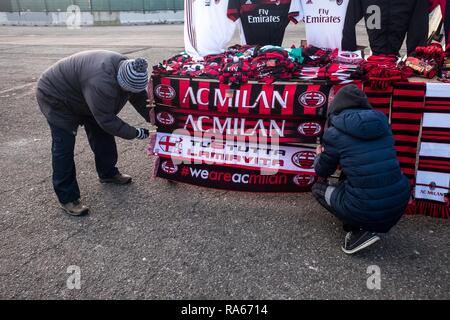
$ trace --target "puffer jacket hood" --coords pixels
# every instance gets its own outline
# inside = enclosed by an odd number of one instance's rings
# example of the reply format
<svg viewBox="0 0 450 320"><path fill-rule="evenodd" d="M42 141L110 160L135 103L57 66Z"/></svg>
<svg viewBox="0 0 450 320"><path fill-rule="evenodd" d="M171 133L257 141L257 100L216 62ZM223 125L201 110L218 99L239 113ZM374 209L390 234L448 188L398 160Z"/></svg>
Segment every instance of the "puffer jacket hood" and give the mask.
<svg viewBox="0 0 450 320"><path fill-rule="evenodd" d="M328 110L328 116L342 112L343 110L356 108L361 109L373 109L369 102L366 94L362 91L355 85L348 85L343 88L337 93L332 102Z"/></svg>
<svg viewBox="0 0 450 320"><path fill-rule="evenodd" d="M358 139L367 140L374 140L386 135L390 129L384 114L376 110L360 109L348 109L336 115L333 115L330 120L330 124L340 131Z"/></svg>

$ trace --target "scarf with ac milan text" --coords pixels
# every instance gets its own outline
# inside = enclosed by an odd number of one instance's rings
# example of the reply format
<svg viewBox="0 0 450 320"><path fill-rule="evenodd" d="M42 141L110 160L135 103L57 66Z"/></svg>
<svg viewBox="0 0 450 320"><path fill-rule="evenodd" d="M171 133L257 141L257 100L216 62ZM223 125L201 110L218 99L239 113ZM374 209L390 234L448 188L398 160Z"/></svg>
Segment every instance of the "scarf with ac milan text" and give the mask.
<svg viewBox="0 0 450 320"><path fill-rule="evenodd" d="M278 174L265 174L258 170L249 170L238 168L208 165L194 164L180 164L170 159L158 158L155 165L155 176L172 181L190 184L203 187L226 190L250 192L282 193L303 192L309 192L316 179L313 175L277 173Z"/></svg>
<svg viewBox="0 0 450 320"><path fill-rule="evenodd" d="M418 168L416 180L415 197L416 200L415 213L450 219L449 208L450 166L450 93L446 85L440 84L427 84L427 94L423 118L421 139Z"/></svg>

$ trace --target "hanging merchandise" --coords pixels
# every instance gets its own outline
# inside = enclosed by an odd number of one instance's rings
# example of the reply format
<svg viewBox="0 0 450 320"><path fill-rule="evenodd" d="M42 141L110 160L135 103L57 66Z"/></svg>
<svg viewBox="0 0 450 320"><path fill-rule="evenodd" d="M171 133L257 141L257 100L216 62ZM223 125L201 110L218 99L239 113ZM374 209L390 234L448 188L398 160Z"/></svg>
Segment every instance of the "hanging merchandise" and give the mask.
<svg viewBox="0 0 450 320"><path fill-rule="evenodd" d="M300 0L229 0L228 11L228 17L233 21L241 20L243 31L245 38L247 44L258 45L270 45L281 46L284 38L285 30L291 20L297 24L300 7Z"/></svg>
<svg viewBox="0 0 450 320"><path fill-rule="evenodd" d="M387 54L398 55L406 36L407 49L408 53L412 52L419 46L426 46L428 37L429 23L429 0L391 0L387 1L373 0L350 0L349 3L343 31L342 50L354 51L357 49L356 32L355 28L357 23L364 17L369 38L370 46L374 55Z"/></svg>
<svg viewBox="0 0 450 320"><path fill-rule="evenodd" d="M303 84L292 82L276 83L272 85L268 85L261 83L248 83L236 88L216 81L162 77L153 77L153 82L155 102L158 105L174 107L187 110L198 110L240 115L255 115L310 116L316 119L326 117L328 105L328 97L332 85L326 83L310 84Z"/></svg>
<svg viewBox="0 0 450 320"><path fill-rule="evenodd" d="M273 173L283 173L315 175L314 166L314 162L316 155L314 148L289 145L251 143L243 141L220 141L214 138L176 134L170 134L158 132L152 139L149 150L149 154L158 156L162 158L180 161L186 164L204 164L238 168L253 170L261 170L270 171Z"/></svg>
<svg viewBox="0 0 450 320"><path fill-rule="evenodd" d="M199 110L186 110L169 107L156 106L154 110L153 123L158 126L158 132L172 133L176 130L185 130L192 135L201 135L207 137L213 137L223 140L238 140L254 142L258 142L265 141L269 142L276 141L280 143L302 143L313 144L317 143L324 131L325 119L316 118L312 118L308 116L298 117L291 116L253 115L244 115L228 114Z"/></svg>
<svg viewBox="0 0 450 320"><path fill-rule="evenodd" d="M392 130L394 135L395 147L402 171L411 181L412 186L415 184L416 162L417 151L420 133L420 128L425 101L426 87L424 83L411 83L396 83L394 86L392 106Z"/></svg>
<svg viewBox="0 0 450 320"><path fill-rule="evenodd" d="M291 192L309 192L316 179L313 175L277 173L278 174L264 174L258 170L250 170L230 167L193 164L179 164L169 159L158 158L155 165L155 177L162 178L177 182L186 183L198 186L210 188L236 191L255 192L274 192L278 193Z"/></svg>
<svg viewBox="0 0 450 320"><path fill-rule="evenodd" d="M349 0L301 0L300 18L304 21L306 29L307 44L322 48L341 49L342 35Z"/></svg>
<svg viewBox="0 0 450 320"><path fill-rule="evenodd" d="M364 86L364 91L368 98L369 102L375 110L382 112L388 118L390 117L391 107L391 103L393 92L393 87L389 86L383 89L374 89L369 86Z"/></svg>
<svg viewBox="0 0 450 320"><path fill-rule="evenodd" d="M199 59L204 56L209 55L223 53L233 36L237 25L227 17L228 0L185 0L185 14L184 35L185 49L188 54L196 59Z"/></svg>
<svg viewBox="0 0 450 320"><path fill-rule="evenodd" d="M411 213L427 215L439 218L443 218L450 219L449 203L450 187L450 134L449 91L446 84L427 84L425 105L423 117L421 141L415 191L415 200Z"/></svg>

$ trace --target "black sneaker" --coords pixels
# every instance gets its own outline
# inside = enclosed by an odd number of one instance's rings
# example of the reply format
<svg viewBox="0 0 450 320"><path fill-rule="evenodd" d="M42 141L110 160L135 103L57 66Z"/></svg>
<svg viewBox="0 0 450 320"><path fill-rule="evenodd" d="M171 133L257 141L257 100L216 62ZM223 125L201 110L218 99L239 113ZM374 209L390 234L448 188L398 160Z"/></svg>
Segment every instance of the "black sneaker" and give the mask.
<svg viewBox="0 0 450 320"><path fill-rule="evenodd" d="M366 248L380 240L380 237L375 233L362 230L356 231L348 232L345 238L343 247L342 248L343 252L347 254L353 254L365 248Z"/></svg>

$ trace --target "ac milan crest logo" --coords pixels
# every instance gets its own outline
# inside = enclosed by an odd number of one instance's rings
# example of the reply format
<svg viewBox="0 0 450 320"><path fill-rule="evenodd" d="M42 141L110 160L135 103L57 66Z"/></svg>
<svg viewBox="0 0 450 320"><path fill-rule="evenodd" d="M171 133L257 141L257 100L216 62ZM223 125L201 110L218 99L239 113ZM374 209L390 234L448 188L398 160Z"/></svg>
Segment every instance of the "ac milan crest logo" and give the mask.
<svg viewBox="0 0 450 320"><path fill-rule="evenodd" d="M295 153L292 157L292 160L293 164L300 168L305 169L312 169L314 165L314 161L316 156L314 152L310 151L301 151L303 152L299 152Z"/></svg>
<svg viewBox="0 0 450 320"><path fill-rule="evenodd" d="M357 53L349 52L344 52L339 55L344 58L348 58L355 59L360 57Z"/></svg>
<svg viewBox="0 0 450 320"><path fill-rule="evenodd" d="M161 168L165 173L170 174L172 175L177 173L178 171L178 166L174 164L172 160L167 160L169 161L165 161L161 164Z"/></svg>
<svg viewBox="0 0 450 320"><path fill-rule="evenodd" d="M306 123L302 123L298 128L298 132L302 135L309 137L315 137L319 136L322 131L322 127L319 123L315 122L304 122Z"/></svg>
<svg viewBox="0 0 450 320"><path fill-rule="evenodd" d="M163 125L169 126L174 124L175 120L174 116L168 112L159 112L156 117L158 122Z"/></svg>
<svg viewBox="0 0 450 320"><path fill-rule="evenodd" d="M343 4L344 0L336 0L337 5L341 6Z"/></svg>
<svg viewBox="0 0 450 320"><path fill-rule="evenodd" d="M319 108L323 106L326 102L327 98L326 98L325 94L322 93L317 91L314 91L310 92L306 92L299 97L299 103L304 106L307 107Z"/></svg>
<svg viewBox="0 0 450 320"><path fill-rule="evenodd" d="M159 142L159 145L164 152L167 152L172 153L176 150L179 154L180 152L181 146L183 139L181 138L171 138L173 137L167 135L162 137Z"/></svg>
<svg viewBox="0 0 450 320"><path fill-rule="evenodd" d="M171 100L175 98L176 94L176 92L174 88L168 85L160 84L162 85L158 85L155 89L155 92L156 96L162 99L164 99Z"/></svg>
<svg viewBox="0 0 450 320"><path fill-rule="evenodd" d="M314 176L306 175L296 175L293 179L293 181L297 186L302 187L307 187L311 186L314 182L315 180Z"/></svg>

